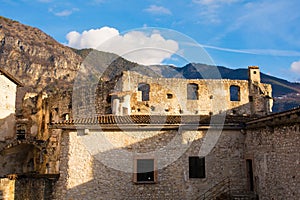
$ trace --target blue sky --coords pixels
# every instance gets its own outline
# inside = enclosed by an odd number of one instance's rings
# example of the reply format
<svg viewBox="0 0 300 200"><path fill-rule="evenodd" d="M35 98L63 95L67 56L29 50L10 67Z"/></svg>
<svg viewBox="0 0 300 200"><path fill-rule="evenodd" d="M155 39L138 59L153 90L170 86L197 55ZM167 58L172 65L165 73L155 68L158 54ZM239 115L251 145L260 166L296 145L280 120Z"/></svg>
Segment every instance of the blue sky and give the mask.
<svg viewBox="0 0 300 200"><path fill-rule="evenodd" d="M118 0L75 0L71 1L47 0L0 0L0 15L13 19L25 24L36 27L47 33L61 43L78 48L91 47L96 44L95 40L114 36L118 42L116 46L121 50L125 45L135 49L137 41L144 43L157 43L159 49L163 47L169 51L161 54L155 54L151 56L158 56L157 62L166 63L171 62L173 57L183 51L178 41L179 37L169 37L161 32L152 33L147 35L139 34L141 32L139 28L154 27L173 30L180 35L184 35L192 41L200 44L207 52L215 64L233 68L245 68L250 65L258 65L264 73L287 79L291 81L300 81L300 1L296 0L178 0L171 1L163 0L130 0L126 1ZM135 38L134 42L129 43L128 38ZM107 49L114 51L116 47ZM191 58L190 62L198 61ZM149 60L143 60L146 65Z"/></svg>

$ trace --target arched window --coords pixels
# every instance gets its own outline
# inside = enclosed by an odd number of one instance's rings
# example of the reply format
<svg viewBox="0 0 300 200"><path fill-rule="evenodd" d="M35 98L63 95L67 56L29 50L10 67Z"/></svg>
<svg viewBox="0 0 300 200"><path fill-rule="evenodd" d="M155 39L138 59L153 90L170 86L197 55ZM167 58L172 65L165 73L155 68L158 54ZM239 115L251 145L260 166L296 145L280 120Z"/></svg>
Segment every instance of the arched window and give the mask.
<svg viewBox="0 0 300 200"><path fill-rule="evenodd" d="M149 84L141 83L138 85L138 91L141 91L142 93L142 101L149 101L149 100L150 85Z"/></svg>
<svg viewBox="0 0 300 200"><path fill-rule="evenodd" d="M230 88L230 101L240 101L240 88L239 86L231 85Z"/></svg>
<svg viewBox="0 0 300 200"><path fill-rule="evenodd" d="M198 90L199 88L197 84L193 83L189 83L187 86L187 99L190 100L198 100Z"/></svg>

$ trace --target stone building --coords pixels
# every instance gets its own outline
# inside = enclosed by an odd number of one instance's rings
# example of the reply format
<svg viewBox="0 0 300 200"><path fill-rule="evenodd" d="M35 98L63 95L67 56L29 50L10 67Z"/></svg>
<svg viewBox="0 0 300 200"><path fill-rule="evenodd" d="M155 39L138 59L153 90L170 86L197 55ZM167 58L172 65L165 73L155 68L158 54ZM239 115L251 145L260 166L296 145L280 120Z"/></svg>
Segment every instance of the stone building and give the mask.
<svg viewBox="0 0 300 200"><path fill-rule="evenodd" d="M1 97L0 104L0 141L5 141L5 139L10 138L14 136L15 128L15 116L16 96L17 88L21 86L23 84L6 71L4 69L0 68L0 78L1 92L0 99Z"/></svg>
<svg viewBox="0 0 300 200"><path fill-rule="evenodd" d="M37 102L38 106L27 111L31 118L38 119L38 124L29 119L25 140L12 140L1 147L1 154L16 152L26 149L27 154L21 162L13 161L0 168L1 176L0 192L9 193L16 199L163 199L212 199L233 197L237 199L299 199L299 153L299 132L300 108L281 113L272 114L271 86L260 82L259 67L250 66L248 81L232 80L195 80L159 78L152 78L132 72L125 71L105 98L110 99L112 113L103 115L91 112L81 102L94 103L85 97L75 103L71 90L48 97L42 94L29 98L27 104ZM87 94L93 100L98 94L82 90L83 94ZM17 163L19 167L8 173L7 168ZM88 113L82 116L76 115L78 111Z"/></svg>
<svg viewBox="0 0 300 200"><path fill-rule="evenodd" d="M213 115L225 112L228 114L248 116L252 115L256 115L260 116L265 115L271 112L272 104L272 100L271 96L272 90L271 85L260 83L260 72L258 66L251 66L248 71L249 73L249 81L243 80L213 79L187 79L165 78L156 78L144 76L132 71L124 71L121 79L117 84L114 91L110 94L112 97L112 110L114 115L136 115L140 114L165 115Z"/></svg>
<svg viewBox="0 0 300 200"><path fill-rule="evenodd" d="M51 129L59 130L62 140L60 164L60 177L54 188L54 199L197 199L201 199L207 196L217 196L223 193L241 197L256 198L255 194L262 195L254 187L254 174L249 179L249 157L245 157L245 142L247 137L245 124L256 117L263 116L270 114L272 105L271 85L260 83L260 76L258 67L252 66L249 70L249 81L233 80L195 80L154 78L127 71L122 76L111 93L113 115L90 116L54 122L50 125Z"/></svg>

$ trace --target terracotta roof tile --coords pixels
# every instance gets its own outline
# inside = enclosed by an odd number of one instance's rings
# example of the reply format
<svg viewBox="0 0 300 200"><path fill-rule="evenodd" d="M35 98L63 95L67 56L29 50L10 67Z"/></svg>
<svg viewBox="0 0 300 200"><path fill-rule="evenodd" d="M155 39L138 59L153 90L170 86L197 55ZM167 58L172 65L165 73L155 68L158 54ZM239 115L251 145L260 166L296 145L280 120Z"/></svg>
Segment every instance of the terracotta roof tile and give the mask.
<svg viewBox="0 0 300 200"><path fill-rule="evenodd" d="M126 116L104 115L97 116L90 118L83 118L66 120L52 123L52 125L98 125L96 124L105 125L109 125L120 124L127 125L138 124L169 125L192 124L210 124L211 120L214 122L221 123L225 122L226 124L231 123L239 124L244 123L250 120L250 117L242 116L232 116L228 115L224 118L225 117L215 115L215 116L185 115L145 115L130 115Z"/></svg>

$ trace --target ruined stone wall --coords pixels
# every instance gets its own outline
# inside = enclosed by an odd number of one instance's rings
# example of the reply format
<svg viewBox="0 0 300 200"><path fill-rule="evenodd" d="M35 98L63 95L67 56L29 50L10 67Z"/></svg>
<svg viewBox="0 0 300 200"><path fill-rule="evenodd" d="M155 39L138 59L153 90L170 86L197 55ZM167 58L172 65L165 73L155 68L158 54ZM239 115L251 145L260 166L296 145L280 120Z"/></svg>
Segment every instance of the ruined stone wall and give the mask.
<svg viewBox="0 0 300 200"><path fill-rule="evenodd" d="M14 200L15 194L14 195L15 180L11 180L7 178L0 178L0 199L3 200Z"/></svg>
<svg viewBox="0 0 300 200"><path fill-rule="evenodd" d="M251 111L249 101L249 85L248 81L242 80L216 80L194 79L157 78L143 76L135 72L125 71L116 90L113 95L120 100L118 111L122 116L124 108L131 114L198 114L202 115L217 114L223 112L227 112L228 114L243 115L250 115ZM141 91L138 91L138 84L143 83L149 84L150 88L149 97L149 101L142 101L142 95ZM197 100L188 100L187 85L189 84L196 84L198 88L197 93ZM239 88L238 100L230 100L230 86L238 86ZM126 97L128 96L131 98L127 98L131 102L127 102ZM271 89L265 84L261 85L266 85L266 89Z"/></svg>
<svg viewBox="0 0 300 200"><path fill-rule="evenodd" d="M288 199L293 200L300 199L300 175L299 171L300 155L300 137L299 124L294 124L292 125L284 125L272 127L270 126L248 130L247 131L245 143L245 149L246 159L252 159L253 163L254 183L254 189L262 200L273 199Z"/></svg>
<svg viewBox="0 0 300 200"><path fill-rule="evenodd" d="M15 134L15 108L16 96L17 86L14 82L10 81L7 77L2 74L0 74L0 89L1 93L0 98L0 141L3 141L8 138L12 138Z"/></svg>
<svg viewBox="0 0 300 200"><path fill-rule="evenodd" d="M110 131L100 132L86 129L76 132L64 131L63 134L60 169L61 175L55 187L54 191L55 199L195 199L208 189L230 175L232 189L237 190L241 190L245 189L245 170L241 163L243 163L243 154L242 150L243 146L244 136L239 130L224 130L221 135L215 147L205 158L206 178L200 178L193 179L189 178L189 156L198 156L202 144L207 133L213 135L217 133L202 131L194 131L162 130ZM134 162L135 158L150 158L154 158L157 163L157 182L152 184L137 184L133 182ZM178 155L173 152L178 150L183 150ZM168 163L168 159L174 159L174 162ZM124 171L120 170L121 167Z"/></svg>

